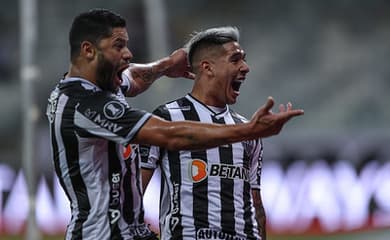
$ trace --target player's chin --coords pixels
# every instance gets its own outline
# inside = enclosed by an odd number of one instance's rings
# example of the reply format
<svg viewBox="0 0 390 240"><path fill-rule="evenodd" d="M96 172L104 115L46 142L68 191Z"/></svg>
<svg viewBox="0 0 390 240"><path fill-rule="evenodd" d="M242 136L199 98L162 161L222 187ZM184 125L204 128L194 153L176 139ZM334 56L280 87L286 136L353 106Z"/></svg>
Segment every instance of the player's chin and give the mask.
<svg viewBox="0 0 390 240"><path fill-rule="evenodd" d="M235 102L238 97L239 97L240 93L241 92L233 90L232 92L231 90L231 99L234 99Z"/></svg>
<svg viewBox="0 0 390 240"><path fill-rule="evenodd" d="M227 103L225 104L231 105L236 103L238 98L238 95L237 94L233 94L235 95L231 95L227 100Z"/></svg>

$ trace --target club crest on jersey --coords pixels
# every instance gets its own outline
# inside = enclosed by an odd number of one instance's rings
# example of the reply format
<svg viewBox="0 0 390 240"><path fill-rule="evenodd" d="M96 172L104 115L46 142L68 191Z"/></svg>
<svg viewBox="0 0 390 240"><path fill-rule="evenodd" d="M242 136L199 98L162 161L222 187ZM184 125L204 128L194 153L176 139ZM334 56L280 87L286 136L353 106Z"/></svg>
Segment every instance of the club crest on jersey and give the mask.
<svg viewBox="0 0 390 240"><path fill-rule="evenodd" d="M121 103L117 101L110 101L104 105L103 110L104 116L108 119L113 120L118 119L124 115L125 110L125 106Z"/></svg>

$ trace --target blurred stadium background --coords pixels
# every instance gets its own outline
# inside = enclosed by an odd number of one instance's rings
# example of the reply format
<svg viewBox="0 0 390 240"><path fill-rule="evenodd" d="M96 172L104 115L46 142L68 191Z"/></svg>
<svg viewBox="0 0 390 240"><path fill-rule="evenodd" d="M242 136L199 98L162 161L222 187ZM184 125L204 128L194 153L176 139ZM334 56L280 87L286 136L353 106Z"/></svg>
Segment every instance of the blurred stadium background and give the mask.
<svg viewBox="0 0 390 240"><path fill-rule="evenodd" d="M265 155L262 184L262 189L268 220L269 239L390 239L390 67L390 2L385 0L297 0L293 1L271 0L216 0L212 1L146 0L77 1L41 0L36 2L36 14L31 17L37 22L36 42L26 46L32 46L31 63L37 71L29 87L31 95L27 97L21 80L24 55L27 50L23 46L23 23L21 11L28 0L2 2L0 12L0 113L0 239L39 239L41 233L47 239L63 234L69 216L69 207L53 175L45 111L48 94L68 68L69 54L67 39L71 21L77 13L96 7L114 10L127 18L130 38L129 47L134 55L134 62L147 62L166 55L183 44L192 31L223 25L235 25L241 30L241 44L246 51L251 70L241 90L241 96L234 108L248 117L271 95L281 104L291 100L295 106L305 110L304 116L289 123L280 135L265 140ZM129 101L132 106L150 111L159 104L190 91L192 81L181 79L162 79L154 84L148 92ZM36 194L35 219L40 232L33 236L28 230L28 187L31 183ZM155 181L155 190L147 192L145 198L148 219L156 229L157 214L156 193L159 185ZM27 137L23 123L26 118L25 108L31 108L33 127ZM26 138L31 138L33 144L26 148ZM34 164L27 165L22 159L30 159ZM22 171L23 167L28 166L29 171ZM29 175L32 169L36 175Z"/></svg>

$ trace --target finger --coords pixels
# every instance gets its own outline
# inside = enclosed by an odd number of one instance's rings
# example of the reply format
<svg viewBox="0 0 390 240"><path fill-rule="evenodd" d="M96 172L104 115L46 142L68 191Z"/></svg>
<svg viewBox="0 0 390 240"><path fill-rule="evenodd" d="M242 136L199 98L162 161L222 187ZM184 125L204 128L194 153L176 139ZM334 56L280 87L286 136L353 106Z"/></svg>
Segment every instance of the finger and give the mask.
<svg viewBox="0 0 390 240"><path fill-rule="evenodd" d="M284 105L285 104L280 104L279 107L279 112L285 112L286 110L286 109Z"/></svg>
<svg viewBox="0 0 390 240"><path fill-rule="evenodd" d="M287 111L291 111L292 109L292 104L293 103L289 102L287 104Z"/></svg>
<svg viewBox="0 0 390 240"><path fill-rule="evenodd" d="M195 79L195 74L191 72L185 72L185 77L189 79Z"/></svg>
<svg viewBox="0 0 390 240"><path fill-rule="evenodd" d="M274 101L272 97L271 96L269 97L268 98L266 102L262 107L263 111L265 112L269 112L273 106L274 105Z"/></svg>
<svg viewBox="0 0 390 240"><path fill-rule="evenodd" d="M289 119L296 116L302 115L304 114L304 110L300 109L294 109L296 110L292 110L282 113L285 114L286 114L287 119Z"/></svg>

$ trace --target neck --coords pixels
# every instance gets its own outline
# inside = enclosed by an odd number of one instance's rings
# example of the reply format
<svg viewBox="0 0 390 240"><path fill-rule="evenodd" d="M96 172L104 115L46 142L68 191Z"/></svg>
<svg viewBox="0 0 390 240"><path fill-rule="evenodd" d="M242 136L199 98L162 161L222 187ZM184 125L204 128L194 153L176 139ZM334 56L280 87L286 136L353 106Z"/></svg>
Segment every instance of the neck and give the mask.
<svg viewBox="0 0 390 240"><path fill-rule="evenodd" d="M216 91L217 91L221 90L216 86L212 86L212 81L202 81L198 79L196 79L194 85L192 89L191 94L193 96L199 101L206 105L211 106L222 108L223 108L227 105L226 104L218 99L218 95ZM209 84L202 84L202 82L207 83Z"/></svg>
<svg viewBox="0 0 390 240"><path fill-rule="evenodd" d="M93 70L87 67L84 67L80 64L75 64L71 63L69 67L69 70L67 75L65 76L68 77L77 77L82 78L96 84L96 76L95 71L91 71Z"/></svg>

